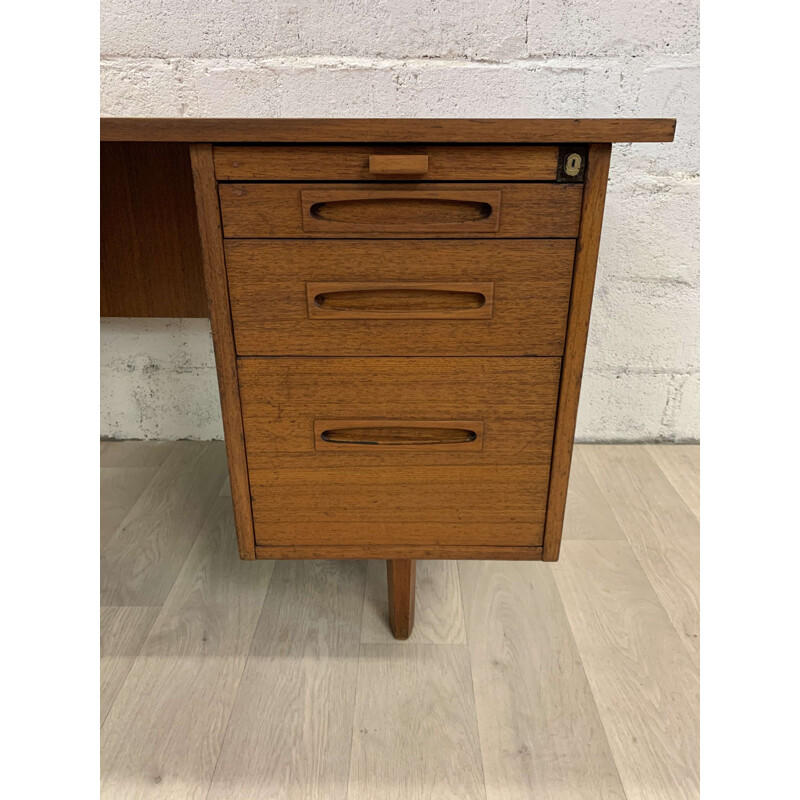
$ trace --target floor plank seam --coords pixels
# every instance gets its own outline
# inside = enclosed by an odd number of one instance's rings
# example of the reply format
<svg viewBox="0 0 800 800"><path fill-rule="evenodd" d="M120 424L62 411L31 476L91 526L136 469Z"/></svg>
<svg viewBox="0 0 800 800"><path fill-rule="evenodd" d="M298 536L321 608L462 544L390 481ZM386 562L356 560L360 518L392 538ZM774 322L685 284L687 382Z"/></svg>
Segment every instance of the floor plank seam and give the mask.
<svg viewBox="0 0 800 800"><path fill-rule="evenodd" d="M164 458L166 459L157 467L156 471L148 485L142 492L134 503L126 516L114 532L108 539L106 543L106 548L115 541L120 532L134 512L138 510L138 507L148 488L161 474L166 467L168 462L168 458ZM206 452L207 447L201 451L201 457Z"/></svg>
<svg viewBox="0 0 800 800"><path fill-rule="evenodd" d="M100 551L101 557L103 551L117 536L120 530L124 527L128 520L136 509L140 499L144 496L148 489L153 483L163 467L163 464L154 469L153 475L137 496L135 500L131 505L127 513L107 539L105 545L101 544ZM104 468L107 469L115 469L113 468Z"/></svg>
<svg viewBox="0 0 800 800"><path fill-rule="evenodd" d="M631 545L630 541L626 538L626 542L630 548L637 563L647 583L665 614L694 667L697 674L699 675L699 663L695 665L694 660L697 654L692 648L688 638L682 631L677 623L673 618L663 601L658 591L644 567L641 559L635 549Z"/></svg>
<svg viewBox="0 0 800 800"><path fill-rule="evenodd" d="M368 588L367 571L365 564L364 575L364 590L362 596L362 604L358 642L358 649L356 663L356 684L353 702L351 729L351 739L348 764L348 779L345 800L349 799L352 776L353 750L356 739L356 717L358 706L359 680L361 655L363 646L364 646L361 640L363 636L363 625L364 615L366 608L366 600Z"/></svg>
<svg viewBox="0 0 800 800"><path fill-rule="evenodd" d="M699 517L695 513L684 498L682 493L670 479L668 475L646 447L642 449L645 455L663 477L672 490L677 499L679 500L681 505L685 508L690 515L699 521Z"/></svg>
<svg viewBox="0 0 800 800"><path fill-rule="evenodd" d="M645 445L645 451L657 465L677 494L687 506L699 523L700 520L699 507L697 511L689 505L689 501L686 498L682 489L664 468L661 462L653 453L652 448L656 445ZM698 461L697 478L697 483L698 503L700 495L700 484L699 463ZM672 447L697 447L699 449L699 445L676 445Z"/></svg>
<svg viewBox="0 0 800 800"><path fill-rule="evenodd" d="M197 545L201 533L207 525L213 510L214 505L212 502L205 517L197 524L195 534L190 546L188 548L182 565L175 573L173 579L166 592L162 606L166 604L167 600L172 592L185 565L188 561L192 552ZM210 442L201 452L201 454L196 463L198 463L208 451L210 447ZM215 497L218 498L225 484L225 478L223 478L219 491Z"/></svg>
<svg viewBox="0 0 800 800"><path fill-rule="evenodd" d="M558 581L554 578L553 582L555 587L562 613L567 625L571 641L578 658L582 675L592 700L596 717L600 724L605 739L606 747L614 766L619 786L623 793L623 800L627 800L628 793L623 782L616 756L612 747L605 721L599 707L593 686L586 669L581 651L573 629L572 624L563 599ZM620 540L607 540L616 542Z"/></svg>
<svg viewBox="0 0 800 800"><path fill-rule="evenodd" d="M204 798L206 800L211 793L222 753L227 739L234 710L235 710L239 694L242 684L242 678L246 673L252 650L254 640L267 602L269 586L271 582L274 571L270 573L265 590L264 598L258 619L253 627L252 633L247 650L247 654L244 660L235 692L230 708L223 735L220 741L220 745L215 762L214 768L212 772Z"/></svg>
<svg viewBox="0 0 800 800"><path fill-rule="evenodd" d="M696 655L689 642L670 612L668 607L650 576L647 569L638 552L634 542L632 542L622 518L616 508L616 504L612 500L596 478L590 464L589 469L601 492L606 498L613 515L617 521L625 537L623 541L628 545L647 583L665 614L692 663ZM699 520L680 494L669 480L664 472L650 453L643 446L642 450L673 491L680 503L691 516ZM699 675L699 665L695 665L696 670ZM643 549L648 549L646 543Z"/></svg>
<svg viewBox="0 0 800 800"><path fill-rule="evenodd" d="M154 615L153 620L142 637L140 644L133 658L123 680L118 689L100 724L100 731L102 732L103 727L111 712L118 698L122 692L129 677L140 656L143 647L159 616L164 605L160 606L134 606L138 608L157 608L159 612ZM100 606L106 608L121 607L123 606Z"/></svg>
<svg viewBox="0 0 800 800"><path fill-rule="evenodd" d="M473 712L478 743L478 749L480 756L481 779L484 787L484 798L488 798L488 788L486 784L486 773L483 754L483 746L479 721L477 711L477 700L472 665L472 661L469 643L469 635L463 598L463 588L461 584L460 562L456 562L456 568L460 601L462 612L462 618L464 622L464 629L465 641L462 645L465 649L469 671L470 684L472 692L473 704Z"/></svg>

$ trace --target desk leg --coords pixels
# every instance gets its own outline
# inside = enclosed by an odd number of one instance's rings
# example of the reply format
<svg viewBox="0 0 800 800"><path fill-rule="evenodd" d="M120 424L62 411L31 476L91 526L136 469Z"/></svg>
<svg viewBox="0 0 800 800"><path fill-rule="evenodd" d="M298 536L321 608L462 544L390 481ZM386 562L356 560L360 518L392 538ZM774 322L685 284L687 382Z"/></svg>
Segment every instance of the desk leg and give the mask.
<svg viewBox="0 0 800 800"><path fill-rule="evenodd" d="M412 559L387 560L388 599L390 627L395 638L402 640L406 639L410 636L414 623L415 599L416 561Z"/></svg>

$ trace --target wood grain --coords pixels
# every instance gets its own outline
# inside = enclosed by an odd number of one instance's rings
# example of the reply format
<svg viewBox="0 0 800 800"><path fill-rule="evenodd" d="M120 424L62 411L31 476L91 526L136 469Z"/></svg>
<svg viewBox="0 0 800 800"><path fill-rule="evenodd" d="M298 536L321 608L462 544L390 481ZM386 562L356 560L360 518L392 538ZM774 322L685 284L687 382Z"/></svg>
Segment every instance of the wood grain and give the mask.
<svg viewBox="0 0 800 800"><path fill-rule="evenodd" d="M339 119L237 118L126 118L100 117L100 139L108 141L258 142L371 142L444 142L493 143L668 142L674 139L675 119L630 118L592 119L559 118L541 119Z"/></svg>
<svg viewBox="0 0 800 800"><path fill-rule="evenodd" d="M612 446L595 446L584 451L587 464L598 485L605 495L624 533L650 582L676 628L693 661L699 665L700 653L700 616L699 605L700 583L700 539L698 519L686 506L645 449L622 445Z"/></svg>
<svg viewBox="0 0 800 800"><path fill-rule="evenodd" d="M123 607L116 606L100 608L100 721L102 725L111 708L160 609L156 607L141 606Z"/></svg>
<svg viewBox="0 0 800 800"><path fill-rule="evenodd" d="M414 628L416 593L416 559L391 559L386 561L388 596L388 609L389 625L395 640L407 640Z"/></svg>
<svg viewBox="0 0 800 800"><path fill-rule="evenodd" d="M675 489L692 512L699 518L700 514L700 445L686 445L647 445L647 451L660 468Z"/></svg>
<svg viewBox="0 0 800 800"><path fill-rule="evenodd" d="M486 785L487 798L564 798L594 800L598 798L625 798L598 712L549 568L542 565L514 563L459 562L459 566Z"/></svg>
<svg viewBox="0 0 800 800"><path fill-rule="evenodd" d="M362 645L358 673L358 687L350 768L348 800L404 800L424 797L439 800L485 799L480 753L467 650L464 645L387 645Z"/></svg>
<svg viewBox="0 0 800 800"><path fill-rule="evenodd" d="M358 544L427 545L539 545L541 536L559 368L559 359L468 358L405 359L397 358L277 359L240 359L239 374L257 545L347 545ZM348 419L457 420L484 419L483 447L479 450L436 450L392 452L362 448L344 454L338 449L315 450L313 436L315 419L333 420L339 415Z"/></svg>
<svg viewBox="0 0 800 800"><path fill-rule="evenodd" d="M137 501L125 521L107 543L101 554L101 605L162 605L211 509L225 479L225 465L217 450L202 442L176 442L164 464Z"/></svg>
<svg viewBox="0 0 800 800"><path fill-rule="evenodd" d="M339 183L334 190L327 184L299 183L223 183L218 186L225 238L420 238L441 237L520 238L575 238L578 234L583 186L578 184L532 183L407 183L373 184L366 191L360 183ZM494 213L488 220L480 220L480 229L448 220L446 230L435 227L439 222L426 226L417 208L423 191L428 194L447 193L437 207L441 212L453 202L449 196L456 194L473 202L492 203L488 198L502 194L498 225L495 230ZM351 200L355 192L366 197L352 214L354 221L349 227L333 220L317 220L310 230L303 215L312 202L323 202L321 198L333 198L334 191ZM383 209L394 201L380 199L379 194L391 195L408 194L408 200L398 199L392 220L387 219ZM409 219L416 220L415 224L404 228Z"/></svg>
<svg viewBox="0 0 800 800"><path fill-rule="evenodd" d="M208 312L192 183L188 145L177 143L103 142L100 151L101 202L100 277L100 315L106 317L208 317Z"/></svg>
<svg viewBox="0 0 800 800"><path fill-rule="evenodd" d="M283 561L276 563L210 791L207 800L235 800L270 797L285 800L342 800L346 797L357 675L357 661L364 590L364 563L349 561Z"/></svg>
<svg viewBox="0 0 800 800"><path fill-rule="evenodd" d="M425 559L478 559L501 560L540 560L542 548L537 546L495 546L423 544L419 545L399 545L379 543L354 545L299 545L256 546L256 559L385 559L402 558ZM429 524L425 528L436 531L436 527ZM346 533L349 527L343 523L342 527Z"/></svg>
<svg viewBox="0 0 800 800"><path fill-rule="evenodd" d="M100 468L100 542L101 548L107 543L127 516L133 506L149 483L158 471L157 467L140 467L136 468Z"/></svg>
<svg viewBox="0 0 800 800"><path fill-rule="evenodd" d="M586 464L582 451L586 449L591 449L593 445L576 445L573 451L563 531L563 540L574 539L625 540L624 535L605 496L600 490Z"/></svg>
<svg viewBox="0 0 800 800"><path fill-rule="evenodd" d="M230 309L216 182L214 175L212 149L210 145L192 145L191 157L206 286L208 293L223 424L228 460L228 466L240 557L249 560L255 558L252 514L239 393L236 358Z"/></svg>
<svg viewBox="0 0 800 800"><path fill-rule="evenodd" d="M369 145L357 146L335 145L247 147L231 146L214 147L215 168L218 180L341 180L376 181L400 176L371 172L370 159L380 158L427 157L427 168L424 172L424 180L555 180L558 160L558 147L520 145L491 147L462 145L444 147L433 145L419 147Z"/></svg>
<svg viewBox="0 0 800 800"><path fill-rule="evenodd" d="M240 355L513 355L562 355L564 344L575 247L574 240L432 241L407 241L400 248L381 241L326 240L302 241L227 240L225 248L237 350ZM335 281L369 282L387 281L417 284L424 282L493 283L492 317L486 320L376 320L308 318L308 284Z"/></svg>
<svg viewBox="0 0 800 800"><path fill-rule="evenodd" d="M576 250L572 288L560 386L543 548L543 561L554 561L558 559L562 533L584 360L589 326L611 151L610 144L593 144L589 149L581 214L580 229Z"/></svg>
<svg viewBox="0 0 800 800"><path fill-rule="evenodd" d="M143 796L153 798L206 797L270 579L273 562L243 564L238 558L234 540L234 521L229 497L219 497L178 576L104 725L102 754L103 776L101 795L108 798Z"/></svg>
<svg viewBox="0 0 800 800"><path fill-rule="evenodd" d="M406 155L386 154L382 155L369 155L368 163L370 175L413 175L420 176L428 173L429 159L428 154Z"/></svg>
<svg viewBox="0 0 800 800"><path fill-rule="evenodd" d="M425 644L462 644L466 642L461 596L456 562L449 560L420 560L416 566L416 609L413 630L408 639L408 643ZM366 587L361 634L361 644L387 644L395 642L389 627L387 604L387 572L382 560L370 560L367 565Z"/></svg>
<svg viewBox="0 0 800 800"><path fill-rule="evenodd" d="M697 671L627 542L570 541L564 543L564 559L552 569L628 800L695 800L699 795L699 685Z"/></svg>

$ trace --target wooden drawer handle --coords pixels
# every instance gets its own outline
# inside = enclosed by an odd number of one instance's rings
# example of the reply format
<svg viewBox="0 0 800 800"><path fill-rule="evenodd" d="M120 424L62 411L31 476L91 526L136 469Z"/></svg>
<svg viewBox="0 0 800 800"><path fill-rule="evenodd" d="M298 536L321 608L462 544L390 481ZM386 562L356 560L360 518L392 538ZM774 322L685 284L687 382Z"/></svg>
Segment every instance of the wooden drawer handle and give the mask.
<svg viewBox="0 0 800 800"><path fill-rule="evenodd" d="M304 232L331 234L349 233L360 234L383 233L489 233L498 231L502 191L495 190L423 190L411 189L399 190L394 187L390 189L348 190L301 190L302 223Z"/></svg>
<svg viewBox="0 0 800 800"><path fill-rule="evenodd" d="M488 319L492 317L494 284L490 282L425 282L421 283L403 282L316 282L306 284L308 315L310 319L450 319L454 320L475 319Z"/></svg>
<svg viewBox="0 0 800 800"><path fill-rule="evenodd" d="M483 442L483 422L454 420L435 421L373 420L314 420L315 445L317 450L335 449L340 451L369 449L374 450L412 451L427 450L481 450Z"/></svg>
<svg viewBox="0 0 800 800"><path fill-rule="evenodd" d="M468 429L456 428L411 428L400 426L389 426L373 427L361 427L329 429L322 432L321 437L325 442L340 444L375 445L389 446L404 445L448 444L473 442L477 437L476 432Z"/></svg>
<svg viewBox="0 0 800 800"><path fill-rule="evenodd" d="M370 155L369 160L369 173L375 175L425 175L428 171L428 155Z"/></svg>

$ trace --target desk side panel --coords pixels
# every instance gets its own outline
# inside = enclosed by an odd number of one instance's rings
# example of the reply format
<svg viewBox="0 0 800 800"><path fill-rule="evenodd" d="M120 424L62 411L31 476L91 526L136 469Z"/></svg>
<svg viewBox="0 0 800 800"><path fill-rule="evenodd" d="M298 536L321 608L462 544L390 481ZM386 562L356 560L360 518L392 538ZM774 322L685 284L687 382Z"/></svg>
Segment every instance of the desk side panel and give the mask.
<svg viewBox="0 0 800 800"><path fill-rule="evenodd" d="M558 402L542 556L543 561L556 561L559 555L583 369L590 319L611 152L611 144L590 145L582 204L580 229L577 243Z"/></svg>
<svg viewBox="0 0 800 800"><path fill-rule="evenodd" d="M248 472L246 459L237 369L224 254L218 196L211 145L197 144L191 146L191 159L203 260L215 353L234 513L240 557L249 561L256 557Z"/></svg>

